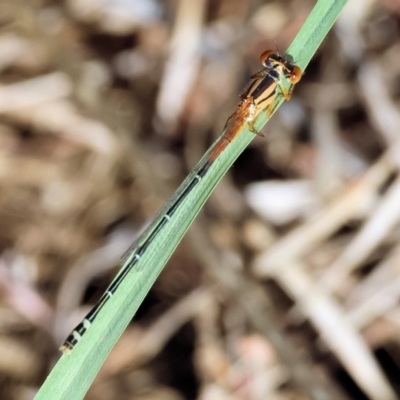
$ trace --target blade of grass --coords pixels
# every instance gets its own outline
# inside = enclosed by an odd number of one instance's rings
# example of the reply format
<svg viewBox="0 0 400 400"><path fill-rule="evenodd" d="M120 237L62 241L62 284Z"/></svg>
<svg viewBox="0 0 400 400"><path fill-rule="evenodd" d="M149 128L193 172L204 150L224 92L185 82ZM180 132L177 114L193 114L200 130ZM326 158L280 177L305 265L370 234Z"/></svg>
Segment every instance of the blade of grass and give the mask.
<svg viewBox="0 0 400 400"><path fill-rule="evenodd" d="M35 400L79 399L83 398L108 354L131 320L134 314L192 222L211 193L214 188L239 155L254 138L254 134L244 129L237 139L228 147L214 163L204 178L191 192L163 230L161 234L156 237L140 260L140 264L135 271L127 276L115 295L106 304L87 333L83 337L71 354L63 355L50 374L36 396ZM287 52L292 56L296 63L303 71L309 62L337 18L347 0L319 0ZM267 122L266 115L261 115L258 122L258 129ZM279 99L277 107L282 103L284 99Z"/></svg>

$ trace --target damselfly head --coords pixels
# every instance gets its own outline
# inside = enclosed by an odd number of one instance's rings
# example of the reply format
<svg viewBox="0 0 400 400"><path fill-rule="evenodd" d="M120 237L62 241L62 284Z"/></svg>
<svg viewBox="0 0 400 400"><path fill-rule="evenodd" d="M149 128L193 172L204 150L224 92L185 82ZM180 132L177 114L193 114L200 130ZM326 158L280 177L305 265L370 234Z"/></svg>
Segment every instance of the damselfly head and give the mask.
<svg viewBox="0 0 400 400"><path fill-rule="evenodd" d="M301 78L302 74L300 68L295 65L292 60L292 57L288 55L282 56L276 51L272 50L267 50L260 55L260 61L264 67L275 70L280 74L282 74L288 79L290 83L294 84L298 82Z"/></svg>

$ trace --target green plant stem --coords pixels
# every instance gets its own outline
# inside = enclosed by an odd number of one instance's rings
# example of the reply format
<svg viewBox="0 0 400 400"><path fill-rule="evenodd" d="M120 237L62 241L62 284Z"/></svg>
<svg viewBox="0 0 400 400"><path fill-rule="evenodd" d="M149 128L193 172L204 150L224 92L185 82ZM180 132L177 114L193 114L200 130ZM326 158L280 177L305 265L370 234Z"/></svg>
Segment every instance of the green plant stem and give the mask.
<svg viewBox="0 0 400 400"><path fill-rule="evenodd" d="M57 400L61 399L76 400L83 398L109 353L131 320L137 309L150 289L183 236L214 188L240 154L255 136L245 128L239 136L220 156L214 163L203 180L196 186L171 220L163 229L163 234L156 237L141 259L140 268L133 273L129 274L116 293L107 303L101 311L90 329L70 354L62 356L36 395L35 400ZM303 71L309 62L337 18L347 0L319 0L287 52L292 56L296 63ZM266 123L267 117L262 114L256 124L259 129ZM277 107L282 103L284 99L279 99Z"/></svg>

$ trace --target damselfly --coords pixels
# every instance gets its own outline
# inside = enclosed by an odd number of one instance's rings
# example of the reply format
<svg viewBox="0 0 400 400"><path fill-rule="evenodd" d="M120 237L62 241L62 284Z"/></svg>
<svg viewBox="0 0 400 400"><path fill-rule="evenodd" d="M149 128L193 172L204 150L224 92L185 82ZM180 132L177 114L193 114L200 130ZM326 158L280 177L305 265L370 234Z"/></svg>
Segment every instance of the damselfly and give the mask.
<svg viewBox="0 0 400 400"><path fill-rule="evenodd" d="M274 51L266 51L259 57L264 68L251 77L252 81L249 87L242 95L237 110L229 117L221 137L216 141L207 154L196 167L174 195L160 211L154 221L126 252L121 270L97 303L78 326L72 331L63 344L60 349L64 353L71 352L95 320L97 316L106 303L116 292L126 277L144 255L149 246L182 205L189 194L194 188L205 176L214 162L227 147L236 138L246 125L251 132L258 134L254 127L257 117L262 111L266 110L268 118L272 115L279 90L286 100L290 100L294 85L301 79L302 74L300 68L293 64L289 58ZM292 84L291 91L286 91L283 85L285 80Z"/></svg>

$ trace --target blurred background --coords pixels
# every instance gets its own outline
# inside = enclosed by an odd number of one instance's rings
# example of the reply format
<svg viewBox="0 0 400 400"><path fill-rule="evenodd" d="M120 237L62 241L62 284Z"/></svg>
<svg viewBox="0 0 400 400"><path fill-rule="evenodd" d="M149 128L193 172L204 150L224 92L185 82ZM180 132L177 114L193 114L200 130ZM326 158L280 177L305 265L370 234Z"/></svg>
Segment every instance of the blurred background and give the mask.
<svg viewBox="0 0 400 400"><path fill-rule="evenodd" d="M351 0L305 72L290 102L284 104L262 131L266 138L256 137L216 189L104 365L88 393L86 399L187 399L222 400L357 399L386 400L400 398L400 226L400 4L398 0ZM260 69L259 54L268 49L286 50L316 3L311 0L124 0L2 1L0 7L0 399L31 400L60 355L58 348L67 335L96 302L118 271L120 257L222 131L225 121L234 110L251 74Z"/></svg>

